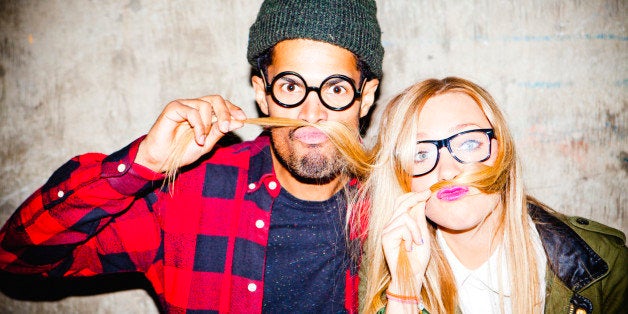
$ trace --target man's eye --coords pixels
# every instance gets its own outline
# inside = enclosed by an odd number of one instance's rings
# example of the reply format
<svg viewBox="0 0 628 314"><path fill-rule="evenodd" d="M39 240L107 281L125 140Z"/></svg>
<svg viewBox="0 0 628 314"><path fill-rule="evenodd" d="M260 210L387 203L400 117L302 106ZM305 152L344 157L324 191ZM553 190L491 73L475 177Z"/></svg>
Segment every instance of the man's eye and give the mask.
<svg viewBox="0 0 628 314"><path fill-rule="evenodd" d="M281 90L282 88L282 91L291 93L296 91L298 90L298 86L296 84L292 83L287 83L283 85L282 84Z"/></svg>
<svg viewBox="0 0 628 314"><path fill-rule="evenodd" d="M336 94L342 94L347 92L346 88L345 88L342 86L336 85L331 88L331 93Z"/></svg>

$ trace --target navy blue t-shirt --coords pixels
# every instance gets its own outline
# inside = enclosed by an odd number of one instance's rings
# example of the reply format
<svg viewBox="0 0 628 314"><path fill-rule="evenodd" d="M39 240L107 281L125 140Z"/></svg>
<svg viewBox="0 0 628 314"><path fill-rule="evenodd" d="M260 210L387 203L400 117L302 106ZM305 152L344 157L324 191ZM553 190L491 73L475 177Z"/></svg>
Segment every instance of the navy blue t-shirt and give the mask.
<svg viewBox="0 0 628 314"><path fill-rule="evenodd" d="M344 225L346 209L346 196L342 190L327 201L319 202L299 200L282 189L279 196L275 199L272 210L265 274L263 305L263 313L345 313L345 274L350 260L346 248Z"/></svg>

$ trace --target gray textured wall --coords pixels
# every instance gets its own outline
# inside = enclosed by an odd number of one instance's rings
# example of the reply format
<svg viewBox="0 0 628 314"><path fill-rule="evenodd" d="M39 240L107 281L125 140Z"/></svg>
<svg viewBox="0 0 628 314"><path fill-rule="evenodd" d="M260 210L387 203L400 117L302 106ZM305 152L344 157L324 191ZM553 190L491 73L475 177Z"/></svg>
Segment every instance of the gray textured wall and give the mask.
<svg viewBox="0 0 628 314"><path fill-rule="evenodd" d="M0 1L0 223L4 223L16 207L68 158L87 151L113 152L147 131L163 106L172 99L219 93L242 107L251 117L256 115L245 56L247 32L259 6L260 0L188 1L6 1ZM382 0L377 2L386 52L379 110L392 94L423 78L459 75L480 83L496 97L510 122L524 166L526 184L530 192L561 212L586 216L628 232L627 206L628 166L627 88L628 18L626 1L532 0L528 1L448 0L444 1ZM74 296L33 301L18 290L0 293L0 313L108 313L129 312L156 313L156 308L144 290L133 290L92 296ZM250 140L260 129L248 126L237 134ZM49 285L37 283L19 288L29 290ZM369 140L377 130L371 129Z"/></svg>

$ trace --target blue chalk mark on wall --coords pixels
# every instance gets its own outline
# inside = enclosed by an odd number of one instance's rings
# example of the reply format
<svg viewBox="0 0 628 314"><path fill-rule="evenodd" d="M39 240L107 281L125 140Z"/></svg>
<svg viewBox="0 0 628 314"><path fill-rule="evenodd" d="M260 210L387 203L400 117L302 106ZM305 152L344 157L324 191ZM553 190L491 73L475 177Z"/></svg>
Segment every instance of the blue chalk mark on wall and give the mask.
<svg viewBox="0 0 628 314"><path fill-rule="evenodd" d="M603 33L601 34L595 34L597 35L589 34L585 34L585 38L588 39L608 40L612 40L627 41L628 37L626 36L622 36L614 34L607 34Z"/></svg>
<svg viewBox="0 0 628 314"><path fill-rule="evenodd" d="M567 34L543 35L518 35L506 36L502 38L503 41L510 42L538 42L561 41L584 40L599 40L622 41L628 41L628 36L624 36L615 34L607 33L601 33L597 34L577 34L573 35ZM482 40L488 40L485 36ZM479 37L476 37L476 41L480 39Z"/></svg>
<svg viewBox="0 0 628 314"><path fill-rule="evenodd" d="M534 81L532 82L519 82L518 81L517 86L525 88L540 89L553 89L571 85L571 83L564 83L560 81L551 82L541 81Z"/></svg>
<svg viewBox="0 0 628 314"><path fill-rule="evenodd" d="M628 86L628 79L624 79L619 81L618 81L614 84L618 87L624 87Z"/></svg>

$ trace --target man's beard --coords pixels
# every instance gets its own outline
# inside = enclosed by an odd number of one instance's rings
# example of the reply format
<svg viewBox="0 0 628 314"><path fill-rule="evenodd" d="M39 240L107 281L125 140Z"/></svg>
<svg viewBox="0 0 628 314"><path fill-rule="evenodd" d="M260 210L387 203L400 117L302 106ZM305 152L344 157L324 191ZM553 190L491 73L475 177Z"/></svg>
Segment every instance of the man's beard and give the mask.
<svg viewBox="0 0 628 314"><path fill-rule="evenodd" d="M279 136L274 136L274 132L271 131L271 144L278 161L300 182L311 184L326 184L337 178L346 167L346 162L339 152L335 147L326 155L325 145L329 145L328 142L318 145L310 145L311 148L319 146L319 149L315 149L309 150L305 153L299 153L297 148L291 144L297 141L292 137L295 129L291 129L288 134L287 138L282 138Z"/></svg>

